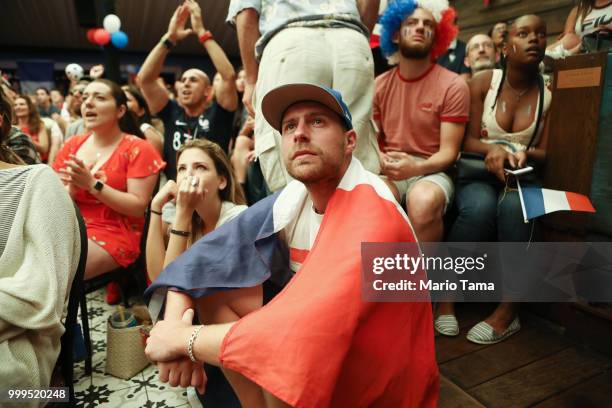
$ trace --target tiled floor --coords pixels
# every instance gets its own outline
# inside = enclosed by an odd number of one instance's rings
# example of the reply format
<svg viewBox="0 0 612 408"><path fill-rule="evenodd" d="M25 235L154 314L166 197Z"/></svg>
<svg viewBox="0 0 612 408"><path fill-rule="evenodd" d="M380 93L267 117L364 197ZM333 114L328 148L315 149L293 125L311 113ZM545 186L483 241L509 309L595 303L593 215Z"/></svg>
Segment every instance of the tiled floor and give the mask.
<svg viewBox="0 0 612 408"><path fill-rule="evenodd" d="M105 373L106 345L106 321L109 315L115 311L115 307L107 305L104 300L104 288L87 296L88 311L93 353L91 377L86 375L83 361L76 364L74 370L76 407L119 407L123 408L140 407L189 407L186 389L170 387L158 381L158 373L154 365L150 365L130 379L125 380L114 377Z"/></svg>

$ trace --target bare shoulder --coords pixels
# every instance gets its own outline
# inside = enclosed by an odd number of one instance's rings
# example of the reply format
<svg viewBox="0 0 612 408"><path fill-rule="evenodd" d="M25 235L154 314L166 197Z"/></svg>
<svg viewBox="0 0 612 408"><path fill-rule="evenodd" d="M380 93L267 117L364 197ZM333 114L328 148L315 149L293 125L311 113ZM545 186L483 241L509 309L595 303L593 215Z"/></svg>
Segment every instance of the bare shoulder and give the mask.
<svg viewBox="0 0 612 408"><path fill-rule="evenodd" d="M492 79L494 70L485 70L475 73L469 82L469 87L472 94L478 93L479 94L486 94L491 84Z"/></svg>

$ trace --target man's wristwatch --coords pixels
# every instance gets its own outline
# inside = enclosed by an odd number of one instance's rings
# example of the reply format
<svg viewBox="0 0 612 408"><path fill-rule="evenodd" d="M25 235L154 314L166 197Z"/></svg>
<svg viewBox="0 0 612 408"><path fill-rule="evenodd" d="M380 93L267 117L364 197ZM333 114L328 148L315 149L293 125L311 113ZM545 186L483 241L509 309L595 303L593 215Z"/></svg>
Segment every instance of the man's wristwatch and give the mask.
<svg viewBox="0 0 612 408"><path fill-rule="evenodd" d="M104 184L102 181L98 180L96 180L96 181L90 190L90 193L95 194L101 192L104 186Z"/></svg>

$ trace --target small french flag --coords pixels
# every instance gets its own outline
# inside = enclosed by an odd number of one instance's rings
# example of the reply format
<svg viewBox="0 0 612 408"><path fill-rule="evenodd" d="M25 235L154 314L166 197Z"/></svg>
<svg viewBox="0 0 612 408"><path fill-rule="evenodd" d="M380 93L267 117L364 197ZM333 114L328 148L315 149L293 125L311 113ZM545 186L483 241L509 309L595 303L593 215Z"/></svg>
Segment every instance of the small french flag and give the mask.
<svg viewBox="0 0 612 408"><path fill-rule="evenodd" d="M520 183L518 185L522 209L525 223L534 218L550 213L558 211L578 211L595 213L595 209L587 196L571 192L532 187L521 188Z"/></svg>

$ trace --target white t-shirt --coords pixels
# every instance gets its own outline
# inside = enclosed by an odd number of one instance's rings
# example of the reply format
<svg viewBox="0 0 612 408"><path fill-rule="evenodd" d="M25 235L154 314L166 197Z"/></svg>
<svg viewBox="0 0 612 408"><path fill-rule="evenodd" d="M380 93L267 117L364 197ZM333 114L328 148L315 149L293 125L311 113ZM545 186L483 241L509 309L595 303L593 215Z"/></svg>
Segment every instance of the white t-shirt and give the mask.
<svg viewBox="0 0 612 408"><path fill-rule="evenodd" d="M290 267L294 274L298 271L313 245L319 230L323 218L323 214L319 214L315 212L312 200L308 197L304 203L297 218L286 227L284 231L286 241L289 247L290 261Z"/></svg>
<svg viewBox="0 0 612 408"><path fill-rule="evenodd" d="M575 33L581 37L590 34L600 27L612 24L612 1L605 6L599 7L593 7L583 20L579 14L575 25Z"/></svg>

